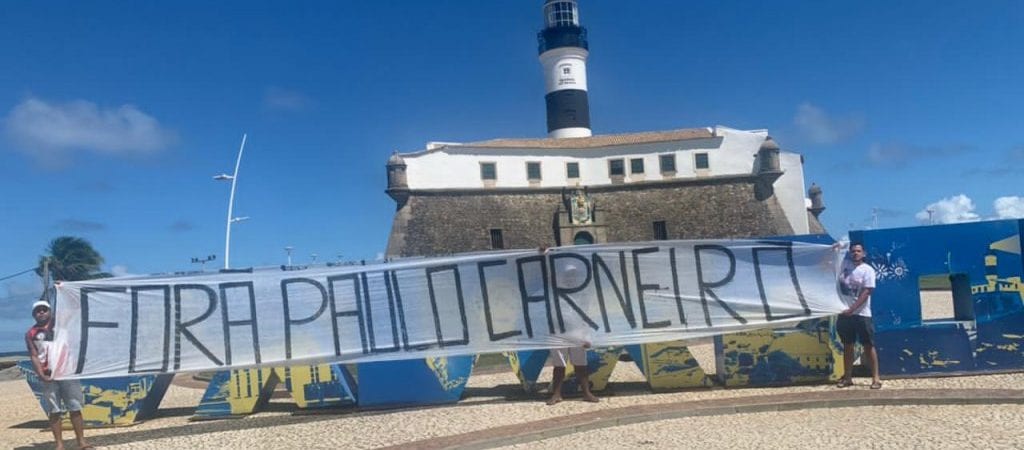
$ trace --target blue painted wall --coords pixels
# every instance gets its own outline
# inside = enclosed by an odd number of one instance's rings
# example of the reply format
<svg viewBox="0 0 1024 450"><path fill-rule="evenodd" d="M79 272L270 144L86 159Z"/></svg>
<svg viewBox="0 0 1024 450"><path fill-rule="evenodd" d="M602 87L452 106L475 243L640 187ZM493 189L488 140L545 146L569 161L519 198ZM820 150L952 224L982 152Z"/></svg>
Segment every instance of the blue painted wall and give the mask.
<svg viewBox="0 0 1024 450"><path fill-rule="evenodd" d="M872 313L875 326L882 375L926 375L956 373L977 373L1024 369L1024 289L1021 284L1024 267L1021 257L1021 240L1024 233L1024 220L1001 220L960 224L851 232L850 240L864 243L870 264L878 271L878 283L872 297ZM970 300L957 305L956 317L943 320L922 320L919 278L923 275L956 274L969 284Z"/></svg>

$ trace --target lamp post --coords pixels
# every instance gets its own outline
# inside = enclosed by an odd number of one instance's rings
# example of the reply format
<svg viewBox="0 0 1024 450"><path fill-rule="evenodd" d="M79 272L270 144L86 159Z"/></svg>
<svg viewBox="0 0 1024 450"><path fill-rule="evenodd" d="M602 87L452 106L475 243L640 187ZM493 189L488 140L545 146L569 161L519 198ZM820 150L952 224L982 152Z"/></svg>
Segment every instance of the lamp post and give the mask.
<svg viewBox="0 0 1024 450"><path fill-rule="evenodd" d="M225 239L224 268L229 270L230 266L230 237L232 224L238 222L249 219L249 217L233 217L233 202L235 194L238 172L247 136L244 133L238 154L234 171L232 175L228 175L223 173L212 177L217 181L231 180L231 189L229 199L227 214Z"/></svg>

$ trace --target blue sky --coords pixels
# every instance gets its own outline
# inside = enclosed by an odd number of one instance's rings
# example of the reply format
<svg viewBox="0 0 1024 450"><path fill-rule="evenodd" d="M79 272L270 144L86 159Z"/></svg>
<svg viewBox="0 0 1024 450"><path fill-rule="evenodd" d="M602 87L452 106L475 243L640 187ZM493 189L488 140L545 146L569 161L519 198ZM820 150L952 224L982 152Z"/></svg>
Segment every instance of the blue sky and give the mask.
<svg viewBox="0 0 1024 450"><path fill-rule="evenodd" d="M294 261L376 258L384 250L395 204L385 195L385 161L391 152L421 149L427 141L474 141L496 137L545 137L544 88L536 51L542 1L407 1L357 2L185 2L127 5L115 2L12 2L0 17L0 278L33 266L51 238L66 234L87 237L106 258L108 272L143 273L193 269L189 258L216 253L221 260L229 184L212 181L211 175L232 170L242 133L250 135L240 171L235 213L253 218L233 227L232 266L275 265L285 262L284 246L294 246ZM743 129L767 128L784 149L804 154L806 180L823 186L827 209L821 218L835 237L868 226L890 227L920 224L918 214L931 207L936 222L1024 216L1019 169L1024 163L1024 57L1024 3L1016 1L960 2L858 2L582 1L580 13L592 43L588 69L593 130L598 134L722 125ZM37 281L27 275L0 282L0 300L36 291Z"/></svg>

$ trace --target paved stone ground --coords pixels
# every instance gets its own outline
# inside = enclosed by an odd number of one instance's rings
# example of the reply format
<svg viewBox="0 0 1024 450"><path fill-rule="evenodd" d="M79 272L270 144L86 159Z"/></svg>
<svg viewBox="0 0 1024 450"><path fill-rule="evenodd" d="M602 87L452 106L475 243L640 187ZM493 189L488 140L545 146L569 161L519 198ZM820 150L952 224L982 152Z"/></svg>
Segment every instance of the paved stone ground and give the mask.
<svg viewBox="0 0 1024 450"><path fill-rule="evenodd" d="M511 449L623 448L664 449L690 448L713 449L816 448L830 449L907 448L1020 448L1024 443L1024 409L1019 405L951 405L947 406L884 406L787 411L682 418L605 428L522 444L505 447Z"/></svg>
<svg viewBox="0 0 1024 450"><path fill-rule="evenodd" d="M543 395L521 393L511 373L472 376L464 400L455 405L382 411L336 411L319 414L304 414L283 398L272 401L266 411L241 419L197 422L189 421L203 390L174 385L167 393L157 418L131 427L88 431L91 442L99 446L114 448L373 448L396 445L408 448L481 448L509 445L549 447L586 444L597 448L632 447L669 448L692 443L713 448L762 447L806 447L822 444L839 447L858 445L944 447L1020 445L1024 420L1024 373L966 377L887 380L882 391L869 391L867 379L857 379L858 385L841 391L829 385L736 389L704 389L655 394L648 392L637 369L632 364L621 364L612 376L612 390L601 395L602 403L590 404L571 398L555 406L545 406ZM42 413L24 380L0 381L0 448L52 448Z"/></svg>

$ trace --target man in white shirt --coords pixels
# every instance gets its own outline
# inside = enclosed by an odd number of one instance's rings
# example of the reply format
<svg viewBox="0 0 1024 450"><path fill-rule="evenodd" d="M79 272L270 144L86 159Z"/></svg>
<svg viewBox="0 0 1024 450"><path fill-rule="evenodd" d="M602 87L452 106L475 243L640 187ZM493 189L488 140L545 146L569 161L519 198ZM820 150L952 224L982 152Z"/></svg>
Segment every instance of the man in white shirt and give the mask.
<svg viewBox="0 0 1024 450"><path fill-rule="evenodd" d="M848 259L843 262L839 280L841 291L841 298L848 308L841 313L836 322L836 328L844 349L843 374L836 386L842 388L853 385L851 376L854 359L854 346L858 339L864 349L864 356L870 363L873 377L871 389L878 389L882 386L879 375L878 359L873 340L874 331L871 316L871 296L876 284L876 271L864 261L865 255L863 244L853 243L850 247Z"/></svg>
<svg viewBox="0 0 1024 450"><path fill-rule="evenodd" d="M94 448L86 443L84 436L84 420L81 412L85 404L84 393L78 380L53 380L51 371L53 338L53 320L50 306L48 302L41 300L32 304L32 315L36 322L25 335L25 340L30 359L41 386L40 401L49 419L49 424L56 443L55 449L64 450L62 434L62 415L68 411L79 449Z"/></svg>

